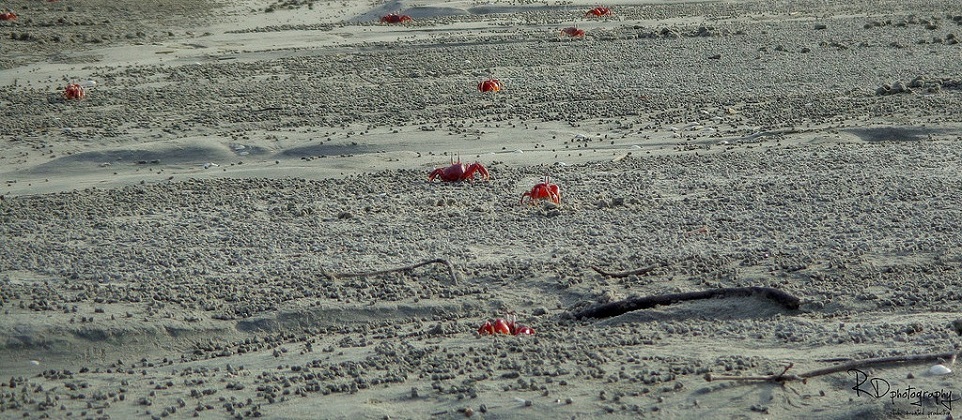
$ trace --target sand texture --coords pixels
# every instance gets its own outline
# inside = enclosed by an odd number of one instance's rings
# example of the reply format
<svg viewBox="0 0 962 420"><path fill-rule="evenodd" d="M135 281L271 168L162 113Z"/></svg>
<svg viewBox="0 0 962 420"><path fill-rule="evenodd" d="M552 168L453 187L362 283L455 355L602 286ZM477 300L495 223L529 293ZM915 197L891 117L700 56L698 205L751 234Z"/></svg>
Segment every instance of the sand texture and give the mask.
<svg viewBox="0 0 962 420"><path fill-rule="evenodd" d="M586 418L943 418L962 415L962 385L952 363L962 341L962 8L953 1L626 1L609 3L613 16L585 17L596 4L584 1L407 1L14 0L0 3L19 18L0 22L0 418ZM485 166L491 179L466 182L429 182L428 174L456 159ZM535 335L479 335L478 327L494 318L511 318L534 329ZM675 294L651 307L582 317L602 303ZM546 175L560 188L561 204L521 200ZM924 359L847 368L846 363L873 358L924 355ZM61 93L68 82L89 83L84 100L66 100ZM410 14L412 23L379 24L381 15ZM480 80L500 79L501 92L478 93ZM582 38L563 35L566 26L586 31Z"/></svg>

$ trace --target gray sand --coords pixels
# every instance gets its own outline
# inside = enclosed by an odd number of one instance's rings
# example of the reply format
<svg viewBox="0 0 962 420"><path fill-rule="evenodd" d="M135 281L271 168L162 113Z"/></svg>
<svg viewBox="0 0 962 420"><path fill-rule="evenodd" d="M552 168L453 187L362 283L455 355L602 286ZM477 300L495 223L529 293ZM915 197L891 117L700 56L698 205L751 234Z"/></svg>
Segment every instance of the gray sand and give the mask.
<svg viewBox="0 0 962 420"><path fill-rule="evenodd" d="M613 19L584 19L587 3L394 2L339 8L335 2L164 2L164 14L144 5L63 0L55 3L9 2L21 18L1 25L0 102L0 417L99 418L157 417L384 418L580 418L600 416L690 418L917 418L918 410L943 418L953 410L944 403L962 394L956 375L930 375L931 361L871 367L785 383L704 380L706 376L757 376L810 371L847 360L956 351L960 346L962 262L962 44L962 9L952 2L931 1L907 11L900 3L740 2L613 4ZM799 309L786 308L756 296L679 303L598 320L570 319L572 313L595 304L633 297L747 286L773 287L800 298ZM427 173L457 158L486 165L490 181L429 183ZM537 331L534 336L478 336L483 321L511 315ZM562 204L521 205L521 197L547 173L561 188ZM96 80L84 101L66 101L58 96L66 81ZM400 26L375 25L377 15L409 9L416 22ZM449 261L456 275L440 264L365 276L351 276L435 259ZM490 76L505 82L505 91L483 96L473 86ZM855 389L868 377L890 386L876 397ZM558 29L575 24L588 32L584 40L559 38ZM620 271L653 266L647 273L607 278L592 268ZM909 388L929 392L921 400L901 393Z"/></svg>

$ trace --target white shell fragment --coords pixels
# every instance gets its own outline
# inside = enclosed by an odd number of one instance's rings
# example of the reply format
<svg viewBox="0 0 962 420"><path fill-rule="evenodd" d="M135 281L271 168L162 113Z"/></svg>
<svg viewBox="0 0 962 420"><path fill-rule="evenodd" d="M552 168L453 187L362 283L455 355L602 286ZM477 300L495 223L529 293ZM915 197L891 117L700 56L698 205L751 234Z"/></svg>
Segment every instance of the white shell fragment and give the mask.
<svg viewBox="0 0 962 420"><path fill-rule="evenodd" d="M946 375L952 372L951 369L941 364L938 364L933 366L929 369L929 373L933 375Z"/></svg>

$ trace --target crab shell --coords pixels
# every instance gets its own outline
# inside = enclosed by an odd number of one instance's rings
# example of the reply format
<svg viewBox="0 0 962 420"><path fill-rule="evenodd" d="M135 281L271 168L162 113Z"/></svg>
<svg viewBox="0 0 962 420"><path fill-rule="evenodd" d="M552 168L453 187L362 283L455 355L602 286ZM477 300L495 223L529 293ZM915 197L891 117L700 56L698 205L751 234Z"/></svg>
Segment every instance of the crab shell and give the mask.
<svg viewBox="0 0 962 420"><path fill-rule="evenodd" d="M397 14L392 13L381 17L380 22L385 23L393 23L391 24L400 23L404 23L413 22L413 20L410 16Z"/></svg>
<svg viewBox="0 0 962 420"><path fill-rule="evenodd" d="M453 163L449 166L444 168L437 168L429 174L429 180L432 181L439 176L442 181L447 182L474 180L475 174L479 174L482 180L487 180L490 178L487 169L481 163L477 162L467 165L463 163L459 160Z"/></svg>
<svg viewBox="0 0 962 420"><path fill-rule="evenodd" d="M86 91L84 87L77 83L71 83L66 86L63 92L63 97L68 100L79 100L84 99L86 95Z"/></svg>
<svg viewBox="0 0 962 420"><path fill-rule="evenodd" d="M499 80L495 79L489 79L483 81L478 84L478 90L481 92L498 92L503 89L503 84Z"/></svg>
<svg viewBox="0 0 962 420"><path fill-rule="evenodd" d="M561 33L566 35L570 37L584 37L585 35L585 31L581 29L574 27L568 27L561 30Z"/></svg>
<svg viewBox="0 0 962 420"><path fill-rule="evenodd" d="M586 17L591 16L599 17L606 16L610 16L612 13L610 9L606 7L599 6L586 12L585 15Z"/></svg>
<svg viewBox="0 0 962 420"><path fill-rule="evenodd" d="M18 16L17 14L11 11L7 11L7 12L0 13L0 21L12 21L17 20Z"/></svg>
<svg viewBox="0 0 962 420"><path fill-rule="evenodd" d="M546 177L544 182L536 184L530 191L526 192L522 195L521 202L523 205L525 198L528 198L530 204L540 200L549 200L555 204L560 205L561 198L560 195L560 189L557 184L550 183L547 177Z"/></svg>
<svg viewBox="0 0 962 420"><path fill-rule="evenodd" d="M486 321L478 330L479 335L493 335L497 334L510 335L531 335L535 334L534 329L528 326L522 325L512 321L499 318L492 321Z"/></svg>

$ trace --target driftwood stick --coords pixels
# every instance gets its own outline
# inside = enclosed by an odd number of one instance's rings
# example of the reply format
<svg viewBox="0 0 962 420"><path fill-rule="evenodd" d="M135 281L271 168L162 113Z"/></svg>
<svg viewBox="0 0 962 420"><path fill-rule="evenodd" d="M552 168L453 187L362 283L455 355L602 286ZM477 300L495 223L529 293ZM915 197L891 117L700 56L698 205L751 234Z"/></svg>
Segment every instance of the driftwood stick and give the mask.
<svg viewBox="0 0 962 420"><path fill-rule="evenodd" d="M593 306L572 315L575 319L590 318L605 318L617 316L628 312L643 309L685 301L708 299L723 297L740 297L757 295L771 300L789 309L794 310L798 309L800 305L800 300L784 291L774 288L753 286L749 287L722 288L703 291L641 297L637 297Z"/></svg>
<svg viewBox="0 0 962 420"><path fill-rule="evenodd" d="M664 261L645 267L637 269L618 272L607 271L597 266L591 266L592 269L605 277L622 278L634 275L646 275L659 268L668 266L678 262L689 260L695 257L689 256L678 261L672 262L668 261Z"/></svg>
<svg viewBox="0 0 962 420"><path fill-rule="evenodd" d="M705 374L706 381L726 380L741 381L754 381L785 382L795 380L807 381L809 378L860 369L869 367L901 363L916 363L936 361L945 361L951 364L961 352L947 352L945 353L932 353L928 354L895 356L857 360L842 364L814 370L798 374L787 375L786 373L794 364L789 364L781 374L762 376L716 376L709 374Z"/></svg>
<svg viewBox="0 0 962 420"><path fill-rule="evenodd" d="M375 271L354 273L325 273L327 277L332 279L343 278L359 278L375 276L395 272L407 271L430 264L444 264L448 269L448 271L453 283L457 283L457 275L454 266L447 259L438 258L400 267L389 269Z"/></svg>
<svg viewBox="0 0 962 420"><path fill-rule="evenodd" d="M606 277L622 278L634 275L645 275L656 269L669 265L671 263L665 262L660 262L660 263L634 270L618 272L609 272L597 266L590 266L593 270Z"/></svg>
<svg viewBox="0 0 962 420"><path fill-rule="evenodd" d="M806 378L793 374L789 375L785 374L794 366L794 363L789 363L783 370L781 373L772 375L762 376L715 376L710 373L705 374L704 379L709 382L719 380L742 381L759 381L782 382L786 382L792 380L800 380L805 381Z"/></svg>
<svg viewBox="0 0 962 420"><path fill-rule="evenodd" d="M799 374L802 378L807 378L824 375L872 366L900 363L911 363L928 362L941 360L954 362L959 352L947 352L945 353L895 356L857 360L835 366L815 370Z"/></svg>

